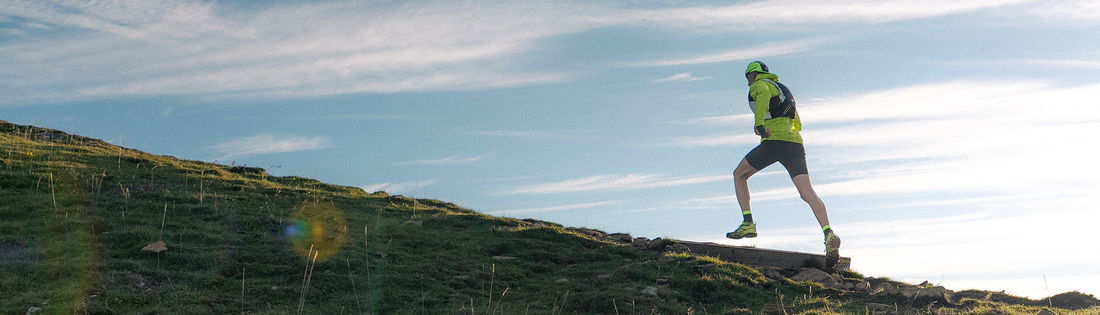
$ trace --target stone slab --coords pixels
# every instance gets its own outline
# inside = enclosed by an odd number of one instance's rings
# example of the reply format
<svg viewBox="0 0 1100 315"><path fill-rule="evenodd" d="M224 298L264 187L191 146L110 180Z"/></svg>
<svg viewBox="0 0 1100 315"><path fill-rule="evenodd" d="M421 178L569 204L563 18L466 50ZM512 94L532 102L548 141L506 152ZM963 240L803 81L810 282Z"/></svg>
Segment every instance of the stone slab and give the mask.
<svg viewBox="0 0 1100 315"><path fill-rule="evenodd" d="M825 255L797 252L729 245L707 242L679 241L690 249L692 253L716 257L722 260L750 265L761 265L793 270L799 269L807 266L807 260L815 260L823 267L825 263ZM846 270L850 268L851 258L842 256L835 267L836 270Z"/></svg>

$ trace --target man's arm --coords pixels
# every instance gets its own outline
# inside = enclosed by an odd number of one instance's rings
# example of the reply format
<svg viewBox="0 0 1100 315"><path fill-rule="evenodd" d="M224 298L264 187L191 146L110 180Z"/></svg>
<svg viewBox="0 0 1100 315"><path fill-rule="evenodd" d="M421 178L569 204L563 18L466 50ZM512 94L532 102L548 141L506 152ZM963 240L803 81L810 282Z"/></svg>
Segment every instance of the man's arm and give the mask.
<svg viewBox="0 0 1100 315"><path fill-rule="evenodd" d="M771 135L770 131L764 127L764 121L766 116L770 109L770 104L771 94L764 81L758 81L750 86L750 93L756 102L756 107L754 111L754 133L763 137L761 138L769 138Z"/></svg>

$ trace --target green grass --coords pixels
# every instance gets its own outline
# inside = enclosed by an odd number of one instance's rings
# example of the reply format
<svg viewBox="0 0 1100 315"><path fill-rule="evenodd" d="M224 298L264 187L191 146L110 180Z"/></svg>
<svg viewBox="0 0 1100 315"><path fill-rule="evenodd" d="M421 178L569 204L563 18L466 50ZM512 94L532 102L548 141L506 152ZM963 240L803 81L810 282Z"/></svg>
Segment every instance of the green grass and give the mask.
<svg viewBox="0 0 1100 315"><path fill-rule="evenodd" d="M43 308L38 314L298 314L365 314L724 314L747 310L755 315L767 304L782 303L797 314L867 314L864 301L853 301L818 284L766 279L756 269L711 258L643 251L597 239L553 223L488 216L447 202L367 193L357 188L330 185L308 178L271 176L259 168L226 166L154 155L58 131L0 122L0 283L0 311L21 313L31 306ZM973 301L952 308L956 314L1035 314L1039 306ZM159 253L140 250L156 241L164 241L169 249ZM647 286L657 286L660 298L640 293ZM939 307L918 304L929 315ZM57 140L40 137L43 132L61 136ZM853 271L845 276L863 278Z"/></svg>

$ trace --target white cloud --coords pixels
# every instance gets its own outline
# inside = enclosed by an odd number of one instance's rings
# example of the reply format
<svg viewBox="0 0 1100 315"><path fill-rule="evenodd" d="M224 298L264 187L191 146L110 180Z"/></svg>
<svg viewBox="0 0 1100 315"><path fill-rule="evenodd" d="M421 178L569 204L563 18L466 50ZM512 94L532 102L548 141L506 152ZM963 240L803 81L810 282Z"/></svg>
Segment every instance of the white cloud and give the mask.
<svg viewBox="0 0 1100 315"><path fill-rule="evenodd" d="M492 154L484 154L473 157L469 157L453 156L441 159L429 159L406 162L394 164L397 165L446 165L469 164L476 163L489 158Z"/></svg>
<svg viewBox="0 0 1100 315"><path fill-rule="evenodd" d="M978 82L962 81L881 91L844 100L833 100L807 106L800 112L805 123L807 143L814 151L809 154L824 167L862 171L849 174L846 180L819 186L822 194L865 194L891 192L950 191L1045 191L1071 182L1100 190L1100 182L1090 179L1100 175L1100 169L1075 166L1077 158L1091 156L1093 149L1081 145L1082 139L1094 139L1100 135L1100 112L1088 101L1100 98L1100 85L1068 87L1032 82ZM816 129L814 120L820 120L839 123Z"/></svg>
<svg viewBox="0 0 1100 315"><path fill-rule="evenodd" d="M383 183L367 185L361 187L364 191L369 192L385 191L390 194L396 195L403 194L415 194L418 189L431 185L438 182L438 179L429 179L429 180L405 182L399 183Z"/></svg>
<svg viewBox="0 0 1100 315"><path fill-rule="evenodd" d="M695 32L724 32L819 23L875 23L942 16L1010 6L1024 1L1016 0L956 1L864 1L839 3L831 1L763 1L725 6L700 6L643 10L611 4L552 1L474 1L362 2L346 1L274 4L244 9L198 0L87 2L60 0L14 1L0 2L0 15L19 17L22 27L4 31L23 34L0 45L0 66L9 74L0 79L0 91L7 103L35 103L95 99L132 95L193 95L212 99L232 97L307 97L350 93L485 89L557 82L572 77L569 73L530 69L524 54L540 50L545 39L619 25L670 28L688 27ZM812 38L715 53L636 63L627 66L665 66L713 63L807 52L836 39Z"/></svg>
<svg viewBox="0 0 1100 315"><path fill-rule="evenodd" d="M1091 69L1100 68L1100 60L1096 59L1021 59L1017 60L997 61L990 61L985 63L998 64L1006 64L1014 66L1027 65L1033 65L1046 67L1071 68L1078 68ZM1100 13L1097 13L1099 20L1100 18Z"/></svg>
<svg viewBox="0 0 1100 315"><path fill-rule="evenodd" d="M691 82L711 79L714 77L693 77L691 72L682 73L664 78L653 80L653 82L667 82L671 81L686 82Z"/></svg>
<svg viewBox="0 0 1100 315"><path fill-rule="evenodd" d="M132 1L107 4L34 1L5 2L0 8L0 13L49 24L54 30L31 40L4 43L0 50L5 57L0 66L17 75L0 81L0 86L6 86L9 101L49 101L129 95L204 95L210 97L247 96L308 96L347 93L492 88L558 81L566 76L559 73L534 72L517 67L509 58L534 49L535 40L590 29L601 24L589 18L589 4L527 1L498 3L493 1L451 2L447 1L379 4L343 2L274 5L258 11L244 11L201 1L175 1Z"/></svg>
<svg viewBox="0 0 1100 315"><path fill-rule="evenodd" d="M668 177L663 175L649 174L630 174L628 175L600 175L552 183L531 185L516 188L505 191L501 194L542 194L599 191L619 191L656 188L683 185L703 183L728 180L731 175L716 175L712 174L678 177Z"/></svg>
<svg viewBox="0 0 1100 315"><path fill-rule="evenodd" d="M958 14L1013 5L1028 2L1033 0L994 0L972 1L933 0L929 1L913 0L877 1L873 0L853 1L791 0L775 0L771 1L757 1L725 6L704 6L648 11L632 11L626 19L642 22L658 23L682 26L743 27L759 28L777 25L791 25L833 23L877 23L918 19Z"/></svg>
<svg viewBox="0 0 1100 315"><path fill-rule="evenodd" d="M745 114L731 115L722 116L708 117L676 121L671 121L668 123L679 124L698 124L703 125L726 124L751 123L754 119L754 115L750 113Z"/></svg>
<svg viewBox="0 0 1100 315"><path fill-rule="evenodd" d="M1095 270L1069 271L1074 267L1094 265L1100 256L1097 246L1068 240L1091 239L1091 225L1100 215L1086 209L1066 209L1044 208L1042 212L1022 213L1005 213L1003 209L1025 198L991 204L978 202L971 205L983 210L954 216L859 222L833 222L833 226L844 240L841 255L853 258L852 268L868 276L887 276L916 283L926 280L934 283L941 282L953 290L1016 288L1012 293L1036 297L1046 296L1045 291L1039 291L1043 274L1058 280L1058 287L1052 287L1052 294L1073 290L1095 292L1100 289L1095 282L1069 281L1070 275L1088 278L1100 276ZM821 234L812 227L761 231L763 236L754 239L737 241L714 237L705 241L809 252L820 252L824 249L820 242ZM1006 275L1018 278L1027 277L1037 282L1028 285L999 283L982 278L1005 279Z"/></svg>
<svg viewBox="0 0 1100 315"><path fill-rule="evenodd" d="M1075 166L1075 159L1093 155L1091 147L1081 145L1081 140L1100 138L1100 112L1090 100L1100 99L1100 85L1060 86L1039 82L957 81L897 88L800 103L799 111L804 123L803 133L813 174L821 175L818 170L827 169L827 181L815 181L815 189L824 196L945 191L976 191L1006 193L1016 191L1046 191L1070 182L1100 190L1100 169ZM686 146L722 146L750 144L755 137L748 132L678 139L667 145ZM740 116L725 116L695 120L700 121L734 121Z"/></svg>
<svg viewBox="0 0 1100 315"><path fill-rule="evenodd" d="M704 64L765 58L792 54L809 51L832 40L816 38L787 42L770 43L764 45L730 51L662 60L624 63L624 66L631 67L643 67L674 66Z"/></svg>
<svg viewBox="0 0 1100 315"><path fill-rule="evenodd" d="M1022 112L1030 110L1027 101L1037 101L1035 92L1048 88L1062 88L1039 82L984 81L965 80L949 82L915 85L853 95L847 95L818 99L805 103L800 102L799 112L812 113L813 122L846 122L889 119L908 120L939 118L969 118L965 115L984 114L994 114L998 117L1009 118L1029 118L1017 116ZM1029 97L1021 101L1020 97ZM1005 110L1013 111L1006 114Z"/></svg>
<svg viewBox="0 0 1100 315"><path fill-rule="evenodd" d="M848 251L852 257L860 257L859 268L874 274L886 274L901 278L911 278L941 276L951 280L964 288L977 287L964 284L976 276L995 274L1029 275L1037 279L1044 274L1065 273L1062 268L1078 265L1093 265L1100 257L1095 246L1065 241L1077 239L1087 239L1090 229L1088 222L1097 219L1097 215L1086 210L1048 209L1041 213L1007 214L1000 210L952 217L843 224L854 245ZM1094 271L1083 271L1082 276L1098 276ZM1019 293L1034 296L1046 296L1032 291ZM1078 289L1097 289L1095 283ZM922 259L918 257L934 255L935 259Z"/></svg>
<svg viewBox="0 0 1100 315"><path fill-rule="evenodd" d="M301 137L293 135L278 138L271 134L267 133L263 133L255 136L233 140L223 143L208 147L210 149L222 152L225 155L218 160L235 157L275 153L291 152L309 150L315 150L325 148L329 142L326 138L319 136L311 138Z"/></svg>
<svg viewBox="0 0 1100 315"><path fill-rule="evenodd" d="M1066 19L1089 20L1095 22L1100 20L1100 2L1084 0L1078 1L1069 1L1043 2L1043 5L1030 8L1030 12L1036 15L1047 18L1049 21L1057 23L1064 23Z"/></svg>
<svg viewBox="0 0 1100 315"><path fill-rule="evenodd" d="M516 214L544 213L547 212L553 212L573 210L591 208L600 207L620 203L623 201L605 201L599 202L557 206L536 208L528 208L502 211L507 215Z"/></svg>
<svg viewBox="0 0 1100 315"><path fill-rule="evenodd" d="M760 142L760 137L754 134L740 133L742 134L723 134L710 136L696 137L679 137L664 143L658 143L657 146L695 147L728 146L750 144L755 144Z"/></svg>

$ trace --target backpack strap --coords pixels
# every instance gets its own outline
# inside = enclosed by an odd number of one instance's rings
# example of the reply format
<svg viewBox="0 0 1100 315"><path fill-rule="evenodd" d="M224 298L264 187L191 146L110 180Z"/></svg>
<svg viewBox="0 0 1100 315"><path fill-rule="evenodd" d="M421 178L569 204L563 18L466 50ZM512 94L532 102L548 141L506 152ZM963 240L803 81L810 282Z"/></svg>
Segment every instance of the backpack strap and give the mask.
<svg viewBox="0 0 1100 315"><path fill-rule="evenodd" d="M796 114L796 103L792 93L785 85L776 81L769 79L763 79L763 80L773 85L780 91L780 95L776 96L779 98L779 106L782 110L773 109L770 114L774 118L783 117L794 118Z"/></svg>

